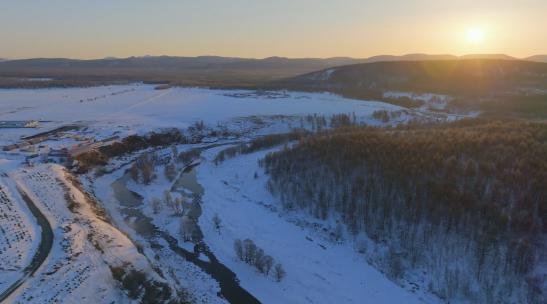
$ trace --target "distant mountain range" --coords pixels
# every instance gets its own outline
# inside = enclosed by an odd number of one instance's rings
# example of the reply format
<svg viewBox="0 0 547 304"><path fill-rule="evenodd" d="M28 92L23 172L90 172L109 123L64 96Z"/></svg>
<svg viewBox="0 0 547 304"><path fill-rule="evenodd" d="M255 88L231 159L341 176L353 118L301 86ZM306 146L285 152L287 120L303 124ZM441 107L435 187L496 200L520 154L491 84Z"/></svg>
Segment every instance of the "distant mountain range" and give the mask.
<svg viewBox="0 0 547 304"><path fill-rule="evenodd" d="M389 62L403 62L456 61L474 59L490 59L512 61L523 61L503 54L475 54L462 56L417 54L408 54L403 56L384 55L361 59L343 57L323 58L295 58L271 57L262 59L210 56L188 57L156 56L149 56L122 58L110 58L87 60L83 60L60 58L41 58L0 61L0 87L78 86L97 85L124 81L167 82L177 85L205 86L218 87L247 87L270 82L337 67L368 63ZM547 62L547 55L537 55L525 59L542 62ZM27 80L35 77L50 78L54 80L38 83ZM381 75L385 71L375 71Z"/></svg>
<svg viewBox="0 0 547 304"><path fill-rule="evenodd" d="M179 69L266 69L270 68L315 69L327 67L359 63L367 61L363 59L343 58L338 58L318 59L314 58L292 59L280 57L271 57L263 59L254 59L210 56L188 57L152 56L145 56L146 57L111 58L87 60L83 60L59 58L38 58L6 61L1 63L0 68L6 69L21 68L19 69L32 68L42 69L47 68L80 69L82 68L103 69L135 69L137 68L174 70Z"/></svg>
<svg viewBox="0 0 547 304"><path fill-rule="evenodd" d="M521 60L543 62L547 62L547 55L537 55L524 58L518 58L503 54L470 54L459 56L444 54L433 55L427 54L407 54L399 56L391 55L384 55L374 56L363 60L367 63L373 62L392 61L413 61L436 60L447 60L470 59L492 59L515 60Z"/></svg>
<svg viewBox="0 0 547 304"><path fill-rule="evenodd" d="M55 85L69 86L94 85L119 81L137 81L166 82L188 85L203 86L247 85L258 82L265 82L311 72L334 66L354 64L364 62L359 59L343 58L313 59L315 58L294 59L275 57L256 59L208 56L190 57L145 56L146 57L111 58L88 60L80 60L60 58L41 58L5 61L0 63L0 77L13 79L18 78L45 77L55 79L55 83L23 83L12 80L8 83L4 82L4 87L17 86L46 86Z"/></svg>
<svg viewBox="0 0 547 304"><path fill-rule="evenodd" d="M184 57L162 56L148 56L121 58L109 57L102 59L83 60L60 58L39 58L12 60L0 59L2 63L0 67L5 69L18 68L142 68L165 69L169 70L180 69L202 69L206 68L223 69L248 69L271 68L314 69L316 70L329 67L365 63L391 61L413 61L436 60L481 59L527 60L532 61L547 62L547 55L537 55L521 59L502 54L472 54L459 56L444 54L435 55L425 54L408 54L400 56L390 55L380 55L367 58L334 57L330 58L297 58L271 57L259 59L212 56Z"/></svg>

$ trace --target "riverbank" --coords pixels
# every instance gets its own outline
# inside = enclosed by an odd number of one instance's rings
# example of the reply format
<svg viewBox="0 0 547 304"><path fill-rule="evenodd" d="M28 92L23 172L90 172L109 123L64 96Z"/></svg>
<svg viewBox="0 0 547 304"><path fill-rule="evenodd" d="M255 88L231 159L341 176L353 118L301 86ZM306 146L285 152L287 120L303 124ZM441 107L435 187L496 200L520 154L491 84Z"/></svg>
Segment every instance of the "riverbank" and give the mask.
<svg viewBox="0 0 547 304"><path fill-rule="evenodd" d="M365 255L357 253L350 240L343 242L334 242L328 232L329 224L299 213L288 213L282 210L281 203L267 191L267 176L258 165L258 160L279 147L250 154L243 154L215 165L214 159L221 148L216 148L205 151L202 155L202 161L197 170L198 181L205 189L203 200L203 214L200 218L200 223L204 236L204 240L218 258L235 272L241 280L241 284L255 295L264 303L363 303L363 298L372 303L439 303L434 297L418 291L414 292L401 288L368 263ZM234 240L247 238L252 240L267 254L283 265L287 273L282 282L278 282L257 272L253 267L238 260L234 248ZM223 222L219 232L216 228L213 219L217 214Z"/></svg>

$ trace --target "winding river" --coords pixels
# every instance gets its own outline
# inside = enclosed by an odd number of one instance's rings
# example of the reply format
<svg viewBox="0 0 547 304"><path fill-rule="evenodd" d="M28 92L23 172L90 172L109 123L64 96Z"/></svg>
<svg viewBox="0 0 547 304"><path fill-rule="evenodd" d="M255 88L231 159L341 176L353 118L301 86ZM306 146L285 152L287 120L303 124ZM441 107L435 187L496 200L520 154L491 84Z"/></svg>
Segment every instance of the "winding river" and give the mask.
<svg viewBox="0 0 547 304"><path fill-rule="evenodd" d="M168 244L171 251L197 266L207 273L219 283L220 287L220 295L230 303L235 304L260 303L257 299L240 285L235 273L219 261L202 240L202 234L200 230L195 234L200 236L198 240L194 242L194 252L190 251L183 248L178 245L178 240L168 232L160 229L153 224L152 219L143 214L140 208L143 203L143 198L137 193L133 192L126 187L126 182L130 178L127 173L111 185L115 196L122 206L121 211L127 218L131 218L129 225L133 229L139 234L148 240L152 248L156 246L161 246L157 241L158 237L164 239ZM201 196L203 189L196 179L195 164L186 167L175 183L172 190L181 187ZM197 219L201 214L201 207L198 203L193 214ZM208 262L198 258L202 253L208 257ZM199 226L195 227L199 230Z"/></svg>

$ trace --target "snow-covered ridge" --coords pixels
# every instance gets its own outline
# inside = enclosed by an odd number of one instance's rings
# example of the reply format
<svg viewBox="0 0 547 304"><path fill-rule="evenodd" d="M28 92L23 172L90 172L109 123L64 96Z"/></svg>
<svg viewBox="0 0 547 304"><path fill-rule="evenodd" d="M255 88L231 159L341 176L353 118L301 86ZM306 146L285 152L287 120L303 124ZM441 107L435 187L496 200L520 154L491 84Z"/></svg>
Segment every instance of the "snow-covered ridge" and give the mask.
<svg viewBox="0 0 547 304"><path fill-rule="evenodd" d="M336 70L335 68L331 68L326 70L309 74L306 78L310 80L323 81L325 81L330 79L332 75Z"/></svg>
<svg viewBox="0 0 547 304"><path fill-rule="evenodd" d="M97 217L83 193L69 181L63 168L57 165L40 165L32 168L21 169L10 175L22 190L33 200L46 216L54 231L54 244L45 262L34 276L28 279L10 298L14 303L35 303L56 302L73 303L82 301L127 303L127 297L117 288L117 284L112 277L110 267L126 267L130 265L136 269L152 273L150 266L128 238L110 225Z"/></svg>

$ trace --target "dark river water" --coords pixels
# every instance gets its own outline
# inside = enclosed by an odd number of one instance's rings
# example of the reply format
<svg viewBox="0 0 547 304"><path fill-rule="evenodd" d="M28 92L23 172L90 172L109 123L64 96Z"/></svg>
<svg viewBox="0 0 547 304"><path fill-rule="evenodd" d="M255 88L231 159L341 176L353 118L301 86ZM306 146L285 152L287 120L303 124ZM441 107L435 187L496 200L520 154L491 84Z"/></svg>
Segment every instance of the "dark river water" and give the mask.
<svg viewBox="0 0 547 304"><path fill-rule="evenodd" d="M186 260L194 264L213 277L220 284L220 295L230 303L237 304L256 303L260 303L256 298L243 288L239 284L236 274L223 264L219 262L215 255L211 252L202 239L202 234L200 230L196 233L199 237L194 243L194 251L189 251L183 248L178 245L179 241L170 232L161 230L153 224L152 219L143 214L140 208L143 204L143 197L127 188L126 183L130 177L126 174L111 185L115 195L121 206L121 212L126 218L127 224L139 234L148 240L153 248L162 246L156 241L160 238L164 239L168 244L170 250L182 257ZM198 183L196 176L196 166L199 164L195 164L187 166L174 184L172 191L179 191L186 190L198 195L203 194L204 190L202 186ZM193 210L193 214L197 219L201 214L201 204L197 204ZM200 254L207 255L209 262L199 259ZM199 230L199 226L195 227Z"/></svg>

